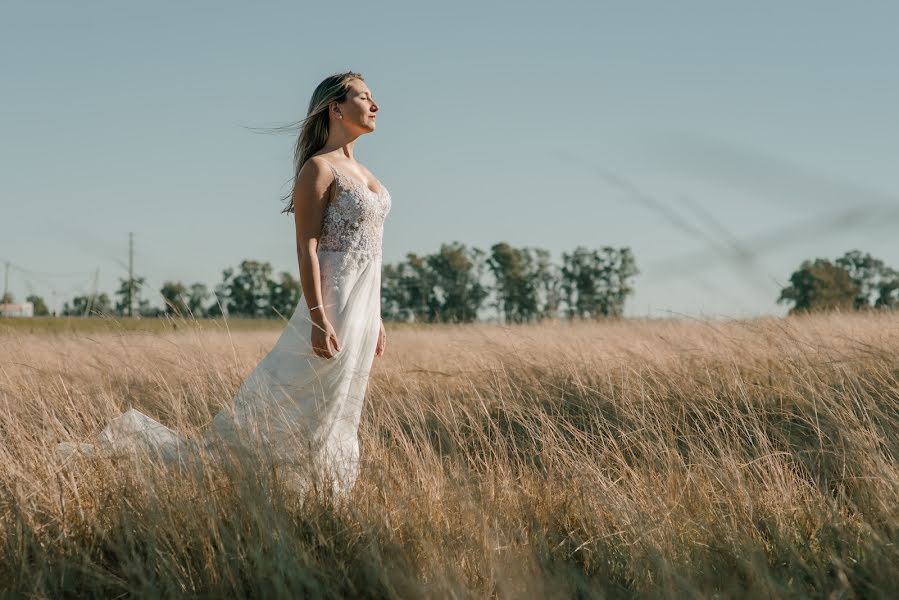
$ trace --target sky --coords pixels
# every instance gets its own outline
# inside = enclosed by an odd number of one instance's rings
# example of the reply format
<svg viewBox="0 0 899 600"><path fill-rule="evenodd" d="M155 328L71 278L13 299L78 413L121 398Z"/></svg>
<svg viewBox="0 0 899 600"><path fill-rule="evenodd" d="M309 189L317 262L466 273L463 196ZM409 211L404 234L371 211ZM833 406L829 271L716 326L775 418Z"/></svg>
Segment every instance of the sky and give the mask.
<svg viewBox="0 0 899 600"><path fill-rule="evenodd" d="M111 295L127 272L129 231L134 235L134 269L157 291L165 280L219 284L223 269L253 258L298 277L293 218L279 212L291 179L295 133L259 132L303 119L313 88L330 73L360 71L380 107L377 130L356 140L355 155L391 193L392 207L384 228L384 264L455 241L486 250L497 242L547 249L556 263L576 246L630 248L640 269L625 305L625 316L735 318L787 313L776 297L804 259L839 257L856 248L899 268L899 114L899 80L895 76L899 3L801 2L376 2L7 2L0 3L0 261L9 261L8 286L18 302L32 292L43 296L52 310L94 286Z"/></svg>

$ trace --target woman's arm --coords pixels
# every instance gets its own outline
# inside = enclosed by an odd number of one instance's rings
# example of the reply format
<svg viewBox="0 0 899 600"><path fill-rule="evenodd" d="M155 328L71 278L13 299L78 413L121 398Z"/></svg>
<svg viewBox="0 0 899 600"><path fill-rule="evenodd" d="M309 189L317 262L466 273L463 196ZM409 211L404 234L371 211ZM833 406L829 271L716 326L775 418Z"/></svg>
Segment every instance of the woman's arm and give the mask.
<svg viewBox="0 0 899 600"><path fill-rule="evenodd" d="M334 176L324 161L312 157L304 163L295 182L292 198L295 215L297 253L302 291L310 311L310 317L314 323L321 325L325 318L323 307L319 261L316 252L322 228L323 218Z"/></svg>

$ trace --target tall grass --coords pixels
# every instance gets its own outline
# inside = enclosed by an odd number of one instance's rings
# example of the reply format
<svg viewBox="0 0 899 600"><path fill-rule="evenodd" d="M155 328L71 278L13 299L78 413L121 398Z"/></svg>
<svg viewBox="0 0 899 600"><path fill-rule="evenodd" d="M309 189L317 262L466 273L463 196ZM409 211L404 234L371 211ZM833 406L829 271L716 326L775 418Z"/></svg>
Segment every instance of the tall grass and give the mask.
<svg viewBox="0 0 899 600"><path fill-rule="evenodd" d="M899 315L835 314L739 321L634 321L501 327L484 325L388 328L387 354L375 362L360 433L364 463L359 481L349 497L297 497L265 463L209 469L199 476L123 456L64 463L53 452L58 440L86 440L131 405L184 433L197 433L230 398L241 381L277 339L278 331L224 331L185 324L173 332L109 331L52 335L10 331L0 338L0 589L7 595L42 597L73 595L321 597L741 597L899 597Z"/></svg>

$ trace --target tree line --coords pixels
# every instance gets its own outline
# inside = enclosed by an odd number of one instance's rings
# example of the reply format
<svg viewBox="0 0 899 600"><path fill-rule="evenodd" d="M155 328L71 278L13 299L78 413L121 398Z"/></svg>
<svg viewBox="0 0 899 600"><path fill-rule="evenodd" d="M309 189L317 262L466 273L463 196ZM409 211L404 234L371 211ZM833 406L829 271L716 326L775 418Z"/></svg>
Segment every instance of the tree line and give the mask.
<svg viewBox="0 0 899 600"><path fill-rule="evenodd" d="M548 250L532 247L515 247L505 242L496 243L487 251L453 241L430 254L407 253L405 259L382 266L381 309L384 320L428 322L472 322L486 311L506 323L526 323L550 318L589 319L622 317L625 300L633 293L632 278L639 273L631 249L605 246L595 249L580 246L569 252L563 252L558 263L551 260ZM63 306L62 315L136 315L146 317L169 315L192 315L197 318L228 316L250 318L289 318L303 293L299 280L287 272L274 273L270 262L246 259L237 266L222 270L222 280L211 292L204 283L165 282L158 291L164 306L153 306L145 296L145 278L121 279L112 299L105 293L77 296ZM802 261L780 293L777 302L790 305L789 314L825 310L874 310L899 308L899 271L867 253L852 249L833 261L823 258ZM26 299L34 303L36 316L50 314L42 298L33 294ZM9 294L2 301L13 302Z"/></svg>
<svg viewBox="0 0 899 600"><path fill-rule="evenodd" d="M455 242L442 245L436 253L421 256L415 253L408 253L405 260L384 266L382 273L382 318L394 320L429 322L469 322L477 320L480 310L492 310L502 321L515 323L539 321L548 318L598 318L622 316L625 299L634 291L630 281L638 272L631 249L605 246L595 250L580 246L571 251L562 253L560 263L554 263L545 249L529 247L516 248L505 242L494 244L489 252Z"/></svg>
<svg viewBox="0 0 899 600"><path fill-rule="evenodd" d="M632 278L639 273L631 249L605 246L594 250L580 245L570 252L563 252L559 263L552 262L548 250L531 247L515 247L505 242L494 244L488 251L454 242L443 245L433 254L408 253L402 261L382 265L381 307L384 320L431 322L472 322L489 311L504 322L528 322L551 318L597 318L622 316L626 298L633 293ZM77 296L63 306L62 315L130 314L146 317L169 315L192 315L198 318L223 316L253 318L289 318L303 293L300 281L288 272L274 273L270 262L244 259L237 267L224 268L221 281L211 293L205 284L165 281L159 290L164 306L151 306L145 294L145 277L119 278L119 286L112 299L105 293Z"/></svg>

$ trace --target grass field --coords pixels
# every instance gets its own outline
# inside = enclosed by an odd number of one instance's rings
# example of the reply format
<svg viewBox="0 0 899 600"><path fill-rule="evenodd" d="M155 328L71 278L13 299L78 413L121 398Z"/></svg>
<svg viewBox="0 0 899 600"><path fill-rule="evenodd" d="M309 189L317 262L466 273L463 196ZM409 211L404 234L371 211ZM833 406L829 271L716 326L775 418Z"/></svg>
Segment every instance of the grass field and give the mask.
<svg viewBox="0 0 899 600"><path fill-rule="evenodd" d="M243 330L256 330L283 329L285 321L281 319L248 319L232 318L225 321L221 319L196 319L188 320L173 317L153 318L128 318L110 316L108 317L38 317L32 318L0 317L0 335L43 333L54 333L58 334L75 333L104 332L113 333L131 331L161 332L176 331L180 328L227 331L228 329Z"/></svg>
<svg viewBox="0 0 899 600"><path fill-rule="evenodd" d="M302 504L269 469L218 469L198 477L117 456L64 464L53 452L58 440L87 440L130 405L182 432L195 434L223 406L279 334L280 325L227 327L181 322L178 328L78 325L34 331L0 320L0 591L7 596L263 597L498 598L767 597L897 598L899 586L899 314L836 314L740 321L633 321L515 326L388 327L387 353L376 359L360 433L365 466L352 495L343 499L313 497Z"/></svg>

